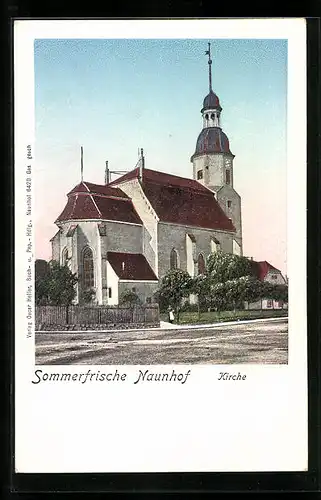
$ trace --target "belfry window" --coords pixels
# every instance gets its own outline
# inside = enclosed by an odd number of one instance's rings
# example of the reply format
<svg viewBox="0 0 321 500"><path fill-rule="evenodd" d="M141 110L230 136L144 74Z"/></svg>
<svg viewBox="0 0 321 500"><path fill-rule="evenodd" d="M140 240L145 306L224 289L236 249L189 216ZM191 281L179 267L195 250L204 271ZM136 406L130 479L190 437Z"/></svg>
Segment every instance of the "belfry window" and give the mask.
<svg viewBox="0 0 321 500"><path fill-rule="evenodd" d="M229 185L231 181L230 172L230 170L228 169L226 169L226 184L227 184Z"/></svg>
<svg viewBox="0 0 321 500"><path fill-rule="evenodd" d="M205 116L206 121L207 120L209 119L209 115L207 113Z"/></svg>
<svg viewBox="0 0 321 500"><path fill-rule="evenodd" d="M84 289L94 288L94 272L93 255L92 250L88 247L86 247L83 252L83 285Z"/></svg>
<svg viewBox="0 0 321 500"><path fill-rule="evenodd" d="M211 119L214 120L215 116L212 112L211 117Z"/></svg>
<svg viewBox="0 0 321 500"><path fill-rule="evenodd" d="M203 171L201 170L200 169L197 173L197 178L198 180L203 179Z"/></svg>
<svg viewBox="0 0 321 500"><path fill-rule="evenodd" d="M198 274L204 274L205 272L205 262L204 258L202 254L199 254L198 259Z"/></svg>
<svg viewBox="0 0 321 500"><path fill-rule="evenodd" d="M170 256L170 269L177 269L179 266L178 254L175 248L174 247L171 251Z"/></svg>

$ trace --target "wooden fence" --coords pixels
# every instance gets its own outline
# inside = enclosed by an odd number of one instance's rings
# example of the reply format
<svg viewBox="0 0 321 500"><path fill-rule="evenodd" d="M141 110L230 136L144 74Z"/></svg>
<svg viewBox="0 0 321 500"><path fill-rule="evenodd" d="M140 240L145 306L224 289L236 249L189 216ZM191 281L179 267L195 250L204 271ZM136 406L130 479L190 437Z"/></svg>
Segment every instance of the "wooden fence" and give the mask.
<svg viewBox="0 0 321 500"><path fill-rule="evenodd" d="M131 308L120 306L81 306L77 305L65 306L36 306L35 311L35 329L52 329L59 326L68 329L75 326L86 329L93 328L111 327L111 326L123 328L135 325L144 326L155 326L159 325L159 308L157 304L150 304L142 306L137 306Z"/></svg>

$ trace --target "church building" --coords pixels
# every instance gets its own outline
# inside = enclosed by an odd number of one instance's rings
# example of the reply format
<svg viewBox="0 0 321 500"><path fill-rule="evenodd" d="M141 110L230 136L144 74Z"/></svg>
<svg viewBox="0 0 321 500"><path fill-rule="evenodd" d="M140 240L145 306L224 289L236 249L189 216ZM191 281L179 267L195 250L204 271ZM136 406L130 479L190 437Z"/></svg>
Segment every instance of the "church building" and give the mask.
<svg viewBox="0 0 321 500"><path fill-rule="evenodd" d="M146 168L142 149L137 167L109 183L109 174L104 185L97 185L83 180L68 193L66 206L55 222L59 229L52 239L52 259L67 265L78 277L76 302L82 303L85 291L93 290L95 301L99 304L117 305L122 291L133 290L144 304L152 301L160 281L170 268L179 268L188 272L192 277L204 271L207 256L217 250L242 255L241 199L234 187L234 158L227 136L222 130L220 118L222 110L219 99L212 89L211 56L209 43L208 57L209 77L209 92L204 99L201 111L203 127L197 139L194 153L191 157L193 178L185 178Z"/></svg>

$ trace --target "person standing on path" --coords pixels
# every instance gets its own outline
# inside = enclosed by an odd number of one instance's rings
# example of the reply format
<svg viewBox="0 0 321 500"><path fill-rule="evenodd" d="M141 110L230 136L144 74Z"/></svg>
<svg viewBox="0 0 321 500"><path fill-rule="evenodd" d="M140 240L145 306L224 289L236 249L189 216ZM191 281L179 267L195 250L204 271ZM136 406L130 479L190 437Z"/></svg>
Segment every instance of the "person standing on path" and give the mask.
<svg viewBox="0 0 321 500"><path fill-rule="evenodd" d="M170 306L168 310L169 318L169 322L172 323L173 323L174 319L174 313L172 308Z"/></svg>

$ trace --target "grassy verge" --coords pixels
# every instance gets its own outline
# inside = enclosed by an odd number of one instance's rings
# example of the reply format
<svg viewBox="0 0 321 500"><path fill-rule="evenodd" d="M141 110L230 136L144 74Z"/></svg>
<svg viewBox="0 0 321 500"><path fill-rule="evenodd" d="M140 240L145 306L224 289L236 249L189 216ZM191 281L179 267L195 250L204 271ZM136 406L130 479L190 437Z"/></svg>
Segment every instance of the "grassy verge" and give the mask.
<svg viewBox="0 0 321 500"><path fill-rule="evenodd" d="M201 313L199 318L197 312L181 312L180 317L179 324L202 324L229 321L243 320L260 319L278 317L285 317L289 314L287 310L241 310L237 311L223 311L219 313L214 311ZM168 313L161 313L160 316L161 321L168 321ZM176 319L174 323L177 323Z"/></svg>

